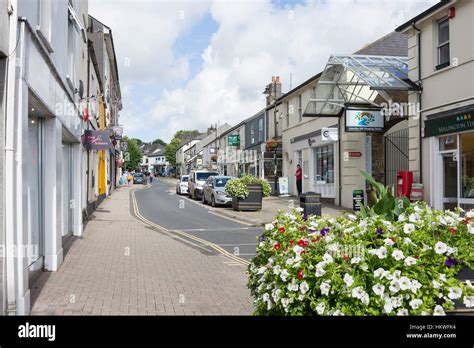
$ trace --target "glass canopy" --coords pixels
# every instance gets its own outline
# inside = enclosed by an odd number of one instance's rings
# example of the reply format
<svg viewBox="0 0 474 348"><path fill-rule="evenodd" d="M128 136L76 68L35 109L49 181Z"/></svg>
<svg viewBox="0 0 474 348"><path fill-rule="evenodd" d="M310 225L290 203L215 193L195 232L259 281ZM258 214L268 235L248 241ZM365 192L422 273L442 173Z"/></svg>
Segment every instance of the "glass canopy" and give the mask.
<svg viewBox="0 0 474 348"><path fill-rule="evenodd" d="M355 55L332 55L319 79L315 90L302 116L310 117L323 116L339 116L345 104L371 104L379 107L374 101L379 94L388 102L389 98L387 91L396 91L419 90L418 86L408 79L408 66L406 57Z"/></svg>

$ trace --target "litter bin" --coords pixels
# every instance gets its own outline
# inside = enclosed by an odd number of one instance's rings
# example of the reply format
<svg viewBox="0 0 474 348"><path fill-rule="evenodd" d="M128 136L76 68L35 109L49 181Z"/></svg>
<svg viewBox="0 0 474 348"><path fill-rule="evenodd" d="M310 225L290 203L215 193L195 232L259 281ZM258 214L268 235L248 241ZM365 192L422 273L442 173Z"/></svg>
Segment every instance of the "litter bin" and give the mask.
<svg viewBox="0 0 474 348"><path fill-rule="evenodd" d="M321 194L313 192L307 192L300 195L300 207L303 208L303 213L306 215L314 215L321 216L321 204L320 202Z"/></svg>

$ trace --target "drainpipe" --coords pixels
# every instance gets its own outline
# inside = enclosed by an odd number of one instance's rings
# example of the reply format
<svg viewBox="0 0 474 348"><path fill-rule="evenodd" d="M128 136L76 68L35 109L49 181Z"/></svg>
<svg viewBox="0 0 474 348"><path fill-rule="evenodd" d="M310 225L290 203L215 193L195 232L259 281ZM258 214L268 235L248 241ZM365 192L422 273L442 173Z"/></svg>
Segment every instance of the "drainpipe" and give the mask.
<svg viewBox="0 0 474 348"><path fill-rule="evenodd" d="M421 70L421 30L416 26L414 21L411 26L417 33L417 60L418 80L417 82L420 87L422 85ZM420 166L419 170L420 176L419 180L420 184L423 183L423 165L422 136L422 116L420 111L419 116L419 150ZM422 110L422 104L421 91L417 91L417 102L420 109L418 110Z"/></svg>

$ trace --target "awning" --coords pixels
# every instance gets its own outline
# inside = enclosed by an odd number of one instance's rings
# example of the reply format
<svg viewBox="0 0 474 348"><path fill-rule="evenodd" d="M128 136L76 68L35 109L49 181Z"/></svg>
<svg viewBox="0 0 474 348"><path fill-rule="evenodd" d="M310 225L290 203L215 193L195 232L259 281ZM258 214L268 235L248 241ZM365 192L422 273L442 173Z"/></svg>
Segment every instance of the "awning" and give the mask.
<svg viewBox="0 0 474 348"><path fill-rule="evenodd" d="M408 58L404 57L358 55L332 55L329 60L317 83L315 90L304 112L303 117L335 116L339 116L346 104L368 104L379 106L374 101L378 94L386 100L391 100L386 91L400 91L417 90L421 89L408 78Z"/></svg>

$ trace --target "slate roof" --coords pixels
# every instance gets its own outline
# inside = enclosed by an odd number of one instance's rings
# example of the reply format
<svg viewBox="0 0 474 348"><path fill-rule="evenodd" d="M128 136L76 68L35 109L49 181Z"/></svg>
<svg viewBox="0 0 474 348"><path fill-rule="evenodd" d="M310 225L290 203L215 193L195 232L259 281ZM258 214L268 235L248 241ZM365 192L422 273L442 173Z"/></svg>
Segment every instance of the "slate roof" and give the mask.
<svg viewBox="0 0 474 348"><path fill-rule="evenodd" d="M372 55L395 56L408 57L408 35L399 33L394 31L371 43L358 50L353 54L364 55Z"/></svg>

